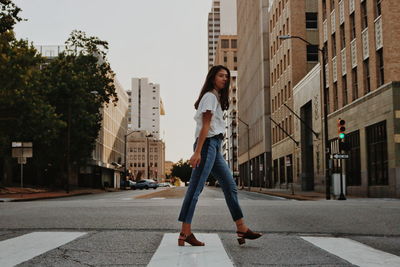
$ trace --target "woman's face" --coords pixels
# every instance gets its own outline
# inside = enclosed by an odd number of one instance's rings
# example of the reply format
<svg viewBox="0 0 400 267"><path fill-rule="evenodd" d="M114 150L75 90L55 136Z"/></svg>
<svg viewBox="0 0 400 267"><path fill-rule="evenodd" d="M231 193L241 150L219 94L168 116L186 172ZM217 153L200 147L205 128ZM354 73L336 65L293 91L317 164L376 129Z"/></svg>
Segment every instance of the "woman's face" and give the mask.
<svg viewBox="0 0 400 267"><path fill-rule="evenodd" d="M219 91L225 87L228 80L228 74L226 70L222 69L218 71L215 77L214 83L215 89Z"/></svg>

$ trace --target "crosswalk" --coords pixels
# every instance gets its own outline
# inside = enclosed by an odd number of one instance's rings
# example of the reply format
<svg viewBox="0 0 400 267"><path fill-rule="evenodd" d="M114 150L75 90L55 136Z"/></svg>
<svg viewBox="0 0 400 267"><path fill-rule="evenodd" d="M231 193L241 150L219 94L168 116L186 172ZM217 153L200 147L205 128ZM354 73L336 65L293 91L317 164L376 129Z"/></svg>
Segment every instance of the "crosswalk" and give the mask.
<svg viewBox="0 0 400 267"><path fill-rule="evenodd" d="M159 244L155 246L153 251L143 251L151 255L146 263L148 267L188 266L192 267L197 266L218 267L241 266L242 262L238 261L235 255L238 250L247 248L237 246L232 250L232 244L227 244L226 239L215 233L197 233L196 237L207 244L203 247L177 246L178 233L164 233ZM37 231L0 241L0 267L15 266L23 262L23 266L43 266L40 261L30 262L35 257L49 254L54 250L65 246L74 247L74 243L83 242L80 238L85 237L84 243L97 242L86 232L65 232L61 231L45 232ZM315 250L324 251L327 257L337 258L339 263L334 266L400 267L400 257L371 247L351 239L325 236L292 236L290 242L301 250L308 246L308 252ZM273 248L275 244L268 244L287 237L277 235L274 240L265 238L264 243L252 243L246 247L252 249L256 255L259 247L266 246ZM264 260L270 266L281 266L272 262L273 252L263 254ZM55 263L50 266L67 266L60 261L59 265ZM117 236L116 240L124 241ZM134 241L141 243L140 239ZM303 242L300 246L297 242ZM86 263L92 266L97 265ZM312 260L312 254L309 259Z"/></svg>

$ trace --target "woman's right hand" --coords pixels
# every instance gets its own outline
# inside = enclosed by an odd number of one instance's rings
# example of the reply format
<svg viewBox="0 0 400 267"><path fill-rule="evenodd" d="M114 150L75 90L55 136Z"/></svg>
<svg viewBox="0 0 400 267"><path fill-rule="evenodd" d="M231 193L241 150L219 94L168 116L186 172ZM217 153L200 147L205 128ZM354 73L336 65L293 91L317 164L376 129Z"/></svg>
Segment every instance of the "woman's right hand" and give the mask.
<svg viewBox="0 0 400 267"><path fill-rule="evenodd" d="M189 161L192 168L195 168L199 166L201 161L201 156L199 152L195 152L192 156Z"/></svg>

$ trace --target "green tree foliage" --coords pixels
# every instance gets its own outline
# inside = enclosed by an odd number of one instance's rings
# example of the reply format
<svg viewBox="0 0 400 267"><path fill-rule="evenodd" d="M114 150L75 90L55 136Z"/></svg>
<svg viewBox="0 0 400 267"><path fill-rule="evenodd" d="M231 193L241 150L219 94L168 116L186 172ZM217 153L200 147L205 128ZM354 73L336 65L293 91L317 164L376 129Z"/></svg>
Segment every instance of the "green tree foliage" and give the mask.
<svg viewBox="0 0 400 267"><path fill-rule="evenodd" d="M188 159L187 161L183 161L183 159L182 159L177 162L178 163L173 164L171 174L171 176L175 177L179 177L182 181L182 182L186 182L190 180L192 169L190 165Z"/></svg>
<svg viewBox="0 0 400 267"><path fill-rule="evenodd" d="M76 166L84 165L87 159L91 157L92 152L95 147L95 142L101 128L102 116L101 110L104 106L111 102L115 104L118 100L114 84L114 74L106 58L107 42L99 40L97 37L87 37L85 33L80 31L73 31L66 43L67 49L49 62L42 70L41 84L46 87L48 94L48 100L56 109L57 114L60 114L62 120L65 124L64 132L62 131L55 145L59 148L54 158L57 160L56 165L63 166L65 171L67 162L65 161L67 157L67 143L68 125L70 132L70 161Z"/></svg>
<svg viewBox="0 0 400 267"><path fill-rule="evenodd" d="M12 170L11 151L11 141L33 141L35 145L44 144L49 144L52 140L56 139L63 124L59 117L55 112L55 108L48 103L44 92L39 82L40 72L39 66L43 62L43 58L37 54L35 48L26 41L22 40L16 40L13 31L14 24L21 20L18 16L20 9L8 0L0 0L0 7L1 8L0 15L0 147L1 155L0 161L3 161L4 168L1 172L2 176L6 177L4 183L10 183Z"/></svg>

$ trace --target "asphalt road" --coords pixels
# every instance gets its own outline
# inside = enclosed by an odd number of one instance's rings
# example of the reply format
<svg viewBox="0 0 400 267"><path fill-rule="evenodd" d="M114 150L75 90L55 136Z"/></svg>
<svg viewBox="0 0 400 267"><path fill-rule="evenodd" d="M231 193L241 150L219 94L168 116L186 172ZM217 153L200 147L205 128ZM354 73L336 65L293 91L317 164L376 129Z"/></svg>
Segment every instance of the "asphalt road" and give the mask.
<svg viewBox="0 0 400 267"><path fill-rule="evenodd" d="M266 233L260 240L248 241L243 247L237 244L234 225L232 221L221 190L212 186L204 189L198 204L192 227L194 232L215 234L221 241L226 252L234 266L353 266L349 261L304 240L303 236L324 237L339 237L360 242L378 250L400 256L400 200L386 199L355 199L343 201L328 200L312 201L303 201L287 200L256 193L239 191L239 199L247 224L254 230ZM8 202L0 203L0 243L26 234L38 232L85 232L83 236L22 263L21 266L146 266L160 245L164 235L168 233L178 233L180 225L177 220L185 188L176 188L173 195L161 193L164 189L115 192L48 200L25 202ZM159 192L146 198L137 198L155 192Z"/></svg>

